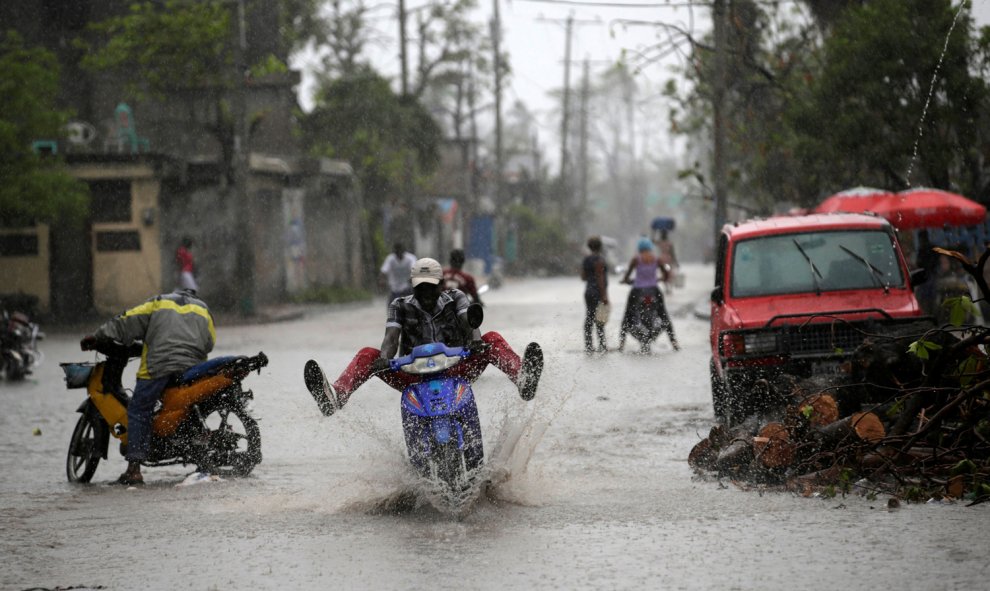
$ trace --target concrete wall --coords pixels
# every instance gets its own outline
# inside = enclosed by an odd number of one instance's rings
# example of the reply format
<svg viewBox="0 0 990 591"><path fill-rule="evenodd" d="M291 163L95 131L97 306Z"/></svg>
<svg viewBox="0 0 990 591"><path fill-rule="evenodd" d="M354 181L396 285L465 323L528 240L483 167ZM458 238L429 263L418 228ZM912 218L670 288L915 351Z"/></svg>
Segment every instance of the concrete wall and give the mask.
<svg viewBox="0 0 990 591"><path fill-rule="evenodd" d="M307 283L311 286L368 286L369 279L365 268L366 240L366 223L361 216L360 195L354 185L353 177L342 175L325 175L320 176L309 188L304 204L306 256L305 269Z"/></svg>
<svg viewBox="0 0 990 591"><path fill-rule="evenodd" d="M0 252L0 294L29 294L37 297L39 311L47 313L50 308L50 278L48 270L50 258L49 227L43 224L34 227L22 228L0 228L0 236L15 236L35 239L37 243L37 254L10 255Z"/></svg>
<svg viewBox="0 0 990 591"><path fill-rule="evenodd" d="M146 164L131 164L109 165L105 164L74 165L73 172L77 178L88 180L118 179L130 181L130 220L117 222L94 222L91 227L93 305L99 313L115 313L135 305L165 290L163 286L160 237L161 219L159 208L160 183L153 168ZM120 233L137 235L136 249L126 246L122 248L111 238Z"/></svg>

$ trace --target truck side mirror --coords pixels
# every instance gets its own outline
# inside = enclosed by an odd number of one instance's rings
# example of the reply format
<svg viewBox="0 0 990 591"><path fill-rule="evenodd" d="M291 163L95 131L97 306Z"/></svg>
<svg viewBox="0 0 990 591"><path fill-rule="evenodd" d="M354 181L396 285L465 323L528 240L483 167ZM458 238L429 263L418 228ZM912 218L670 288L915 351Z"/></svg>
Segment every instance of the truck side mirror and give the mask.
<svg viewBox="0 0 990 591"><path fill-rule="evenodd" d="M929 277L928 270L924 268L918 268L910 271L910 281L913 288L919 285L928 281Z"/></svg>
<svg viewBox="0 0 990 591"><path fill-rule="evenodd" d="M718 304L722 304L723 302L722 286L718 285L712 290L710 295L710 299L713 303Z"/></svg>

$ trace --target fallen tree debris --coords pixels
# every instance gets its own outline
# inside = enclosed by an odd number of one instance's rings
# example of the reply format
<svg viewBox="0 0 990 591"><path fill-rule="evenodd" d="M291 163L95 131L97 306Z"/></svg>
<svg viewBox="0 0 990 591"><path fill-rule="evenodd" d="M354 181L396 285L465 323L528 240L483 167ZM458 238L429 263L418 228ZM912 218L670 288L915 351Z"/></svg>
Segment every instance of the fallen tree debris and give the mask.
<svg viewBox="0 0 990 591"><path fill-rule="evenodd" d="M990 499L990 327L962 324L962 320L905 334L869 334L860 347L849 356L842 374L801 379L786 375L759 381L771 406L732 425L718 424L690 452L689 463L698 473L710 473L753 485L769 485L807 495L858 492L868 495L889 494L902 500L964 499L975 505ZM982 272L990 256L990 248L974 264L956 252L937 249L941 254L958 259L985 295L975 303L963 297L945 304L966 309L990 299ZM949 314L964 319L965 314Z"/></svg>

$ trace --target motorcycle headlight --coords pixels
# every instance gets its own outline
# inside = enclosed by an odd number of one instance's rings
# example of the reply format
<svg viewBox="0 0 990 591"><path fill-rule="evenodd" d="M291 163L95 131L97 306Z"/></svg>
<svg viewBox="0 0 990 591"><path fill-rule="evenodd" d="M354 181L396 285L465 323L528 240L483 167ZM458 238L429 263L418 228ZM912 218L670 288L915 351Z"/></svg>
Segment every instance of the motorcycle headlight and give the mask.
<svg viewBox="0 0 990 591"><path fill-rule="evenodd" d="M411 363L401 366L400 369L406 373L415 374L427 374L442 371L455 365L460 361L460 357L449 357L442 352L433 356L418 358Z"/></svg>

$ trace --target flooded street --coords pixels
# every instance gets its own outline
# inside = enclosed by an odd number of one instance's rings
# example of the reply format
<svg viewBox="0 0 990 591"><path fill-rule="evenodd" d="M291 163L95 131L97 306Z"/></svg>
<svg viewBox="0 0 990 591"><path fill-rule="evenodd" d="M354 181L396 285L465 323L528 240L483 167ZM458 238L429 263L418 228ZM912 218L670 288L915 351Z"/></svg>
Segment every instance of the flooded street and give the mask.
<svg viewBox="0 0 990 591"><path fill-rule="evenodd" d="M146 487L136 491L108 485L126 466L114 444L90 485L70 485L65 478L65 453L84 391L64 389L58 362L92 359L77 348L81 334L52 333L42 346L47 359L26 384L0 383L0 553L0 588L67 587L117 589L308 589L312 588L457 589L550 588L573 589L979 589L990 575L986 554L990 506L906 505L888 512L885 498L806 499L792 494L743 492L731 483L696 479L687 464L687 453L712 425L708 370L708 321L691 314L711 289L712 267L686 266L687 285L667 299L683 350L674 353L665 337L649 356L630 352L586 355L581 346L582 284L576 277L513 281L487 294L484 330L498 330L519 353L531 339L542 343L547 365L535 401L524 403L508 379L492 366L474 386L481 416L490 485L460 519L444 510L408 467L399 419L398 394L376 379L360 389L337 416L322 418L302 382L302 366L314 357L333 379L361 346L379 346L383 334L384 302L309 311L303 319L267 325L219 327L215 355L267 353L270 365L243 383L255 392L255 413L262 431L263 461L247 479L179 486L193 467L145 469ZM609 345L614 346L627 289L612 276ZM136 363L125 372L125 385L133 386Z"/></svg>

